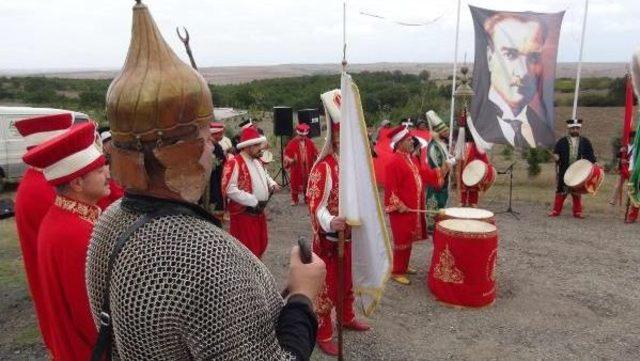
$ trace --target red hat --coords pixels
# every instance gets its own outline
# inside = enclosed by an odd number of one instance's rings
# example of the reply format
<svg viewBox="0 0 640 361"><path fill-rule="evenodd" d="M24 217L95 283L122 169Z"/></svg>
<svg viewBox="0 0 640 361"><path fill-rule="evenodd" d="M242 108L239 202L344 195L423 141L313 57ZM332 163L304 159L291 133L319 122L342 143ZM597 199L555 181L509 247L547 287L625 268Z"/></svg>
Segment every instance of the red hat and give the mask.
<svg viewBox="0 0 640 361"><path fill-rule="evenodd" d="M255 127L251 126L243 129L240 138L240 142L236 146L237 149L241 149L245 147L253 145L262 143L267 141L266 137L262 136Z"/></svg>
<svg viewBox="0 0 640 361"><path fill-rule="evenodd" d="M296 126L296 133L299 135L308 135L310 129L309 125L305 123L301 123Z"/></svg>
<svg viewBox="0 0 640 361"><path fill-rule="evenodd" d="M210 133L214 134L217 133L223 132L225 127L224 128L224 123L220 122L211 122L210 125Z"/></svg>
<svg viewBox="0 0 640 361"><path fill-rule="evenodd" d="M407 137L411 136L409 131L406 126L402 125L400 125L396 127L390 132L389 132L387 136L391 139L391 148L394 148L397 143L398 143Z"/></svg>
<svg viewBox="0 0 640 361"><path fill-rule="evenodd" d="M31 166L43 169L43 174L48 183L54 186L66 183L76 178L86 174L104 165L106 160L104 156L95 145L95 126L91 123L82 123L73 126L67 131L60 135L53 138L30 150L23 157L24 162Z"/></svg>
<svg viewBox="0 0 640 361"><path fill-rule="evenodd" d="M73 124L73 117L72 113L60 113L58 114L47 115L24 119L15 122L15 126L19 133L25 140L28 150L56 136L61 134Z"/></svg>

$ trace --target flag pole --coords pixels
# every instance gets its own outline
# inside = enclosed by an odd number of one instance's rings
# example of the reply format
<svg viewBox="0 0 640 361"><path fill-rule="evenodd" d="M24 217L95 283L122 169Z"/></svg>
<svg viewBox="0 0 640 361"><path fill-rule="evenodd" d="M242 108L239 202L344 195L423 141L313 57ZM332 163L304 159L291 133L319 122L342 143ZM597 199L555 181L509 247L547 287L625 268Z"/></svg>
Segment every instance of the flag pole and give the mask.
<svg viewBox="0 0 640 361"><path fill-rule="evenodd" d="M458 0L457 7L457 15L455 36L454 47L454 54L453 71L452 82L450 110L449 139L449 151L452 146L453 137L453 133L455 114L455 93L457 74L458 47L459 39L460 16L461 6L461 0ZM448 193L450 193L452 184L451 179L451 174L454 172L450 172L448 176L449 180L447 187L448 187Z"/></svg>
<svg viewBox="0 0 640 361"><path fill-rule="evenodd" d="M344 259L345 237L345 231L338 231L338 286L337 295L338 299L336 307L337 330L338 334L338 351L337 360L342 361L343 359L343 324L344 294ZM343 3L343 58L341 63L342 65L342 78L345 74L347 65L346 54L346 0ZM344 103L341 101L341 108Z"/></svg>
<svg viewBox="0 0 640 361"><path fill-rule="evenodd" d="M588 8L589 0L585 0L585 5L583 21L582 29L580 46L579 55L579 60L577 70L577 74L575 87L573 107L572 115L572 119L576 119L577 115L577 107L579 94L579 90L581 77L583 54L584 42L586 30L587 17L588 13Z"/></svg>

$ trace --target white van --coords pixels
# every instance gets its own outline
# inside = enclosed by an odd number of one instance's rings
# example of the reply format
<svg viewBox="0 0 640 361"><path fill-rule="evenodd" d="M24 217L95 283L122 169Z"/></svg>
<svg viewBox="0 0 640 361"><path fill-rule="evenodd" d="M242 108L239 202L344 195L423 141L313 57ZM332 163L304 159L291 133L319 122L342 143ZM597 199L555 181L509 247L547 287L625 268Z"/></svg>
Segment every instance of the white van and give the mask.
<svg viewBox="0 0 640 361"><path fill-rule="evenodd" d="M89 121L89 117L85 114L61 109L46 108L14 107L0 106L0 188L1 190L5 182L14 182L19 181L26 167L22 160L22 157L26 151L26 145L23 138L20 135L14 125L17 120L44 115L70 112L74 114L74 123L79 123Z"/></svg>

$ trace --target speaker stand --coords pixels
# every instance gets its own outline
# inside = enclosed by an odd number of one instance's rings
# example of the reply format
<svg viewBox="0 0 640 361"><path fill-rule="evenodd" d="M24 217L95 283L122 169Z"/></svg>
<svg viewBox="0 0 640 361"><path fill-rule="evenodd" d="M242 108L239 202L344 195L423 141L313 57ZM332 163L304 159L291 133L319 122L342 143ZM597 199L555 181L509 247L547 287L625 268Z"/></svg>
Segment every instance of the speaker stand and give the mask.
<svg viewBox="0 0 640 361"><path fill-rule="evenodd" d="M286 188L289 184L289 179L286 171L284 168L284 151L283 136L279 136L280 138L280 168L276 174L275 178L277 179L280 175L282 178L281 186Z"/></svg>
<svg viewBox="0 0 640 361"><path fill-rule="evenodd" d="M508 206L507 210L499 212L496 213L499 214L506 214L506 213L510 214L515 218L520 221L519 215L520 213L516 211L512 208L513 181L513 168L515 163L512 163L508 168L501 172L496 172L499 174L509 174L509 193Z"/></svg>

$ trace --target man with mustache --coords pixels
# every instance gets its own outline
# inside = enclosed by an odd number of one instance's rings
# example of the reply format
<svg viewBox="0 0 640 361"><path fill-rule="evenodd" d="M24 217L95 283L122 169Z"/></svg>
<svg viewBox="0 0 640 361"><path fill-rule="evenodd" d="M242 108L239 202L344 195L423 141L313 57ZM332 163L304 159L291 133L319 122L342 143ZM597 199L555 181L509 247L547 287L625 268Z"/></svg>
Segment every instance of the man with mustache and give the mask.
<svg viewBox="0 0 640 361"><path fill-rule="evenodd" d="M240 141L236 146L239 152L234 158L227 161L224 168L222 178L222 192L229 201L228 208L230 215L230 234L235 237L241 242L260 259L267 248L268 238L267 223L264 209L272 193L280 190L280 186L271 178L264 168L260 160L264 146L267 142L266 137L260 135L256 127L251 126L243 129L240 137Z"/></svg>
<svg viewBox="0 0 640 361"><path fill-rule="evenodd" d="M481 105L478 114L474 114L474 125L484 140L492 143L509 144L517 148L530 147L553 144L554 131L544 122L543 117L529 105L542 87L542 51L547 35L546 25L535 18L516 14L499 13L488 18L483 25L490 39L487 49L487 62L490 75L490 82L488 94Z"/></svg>

